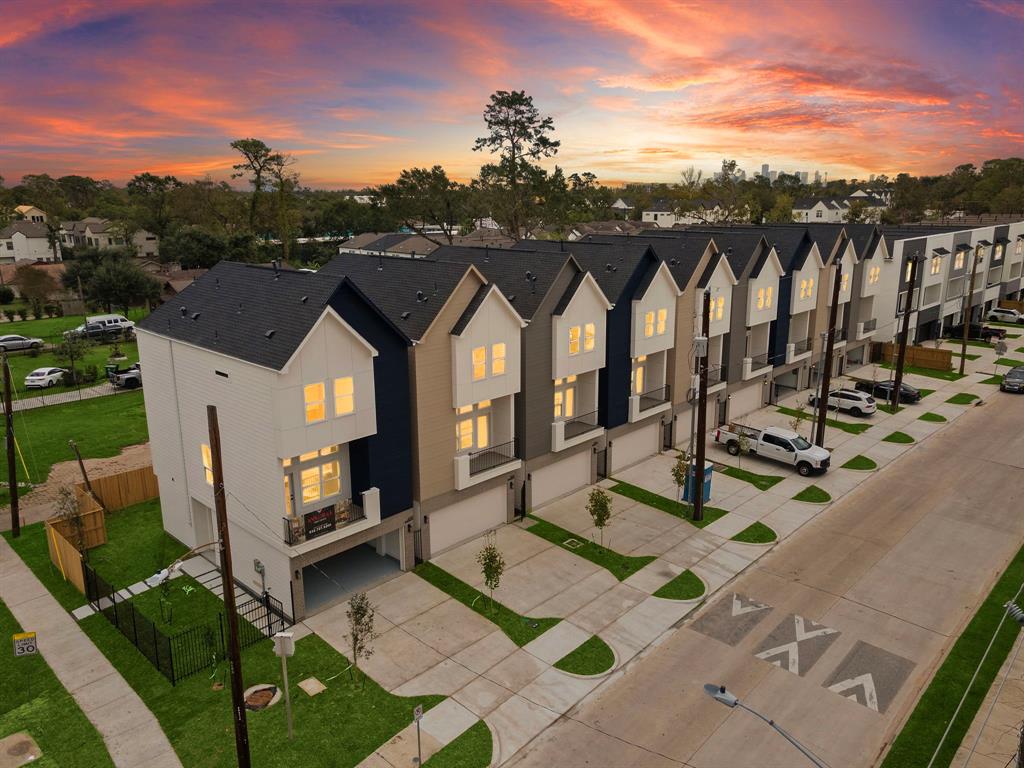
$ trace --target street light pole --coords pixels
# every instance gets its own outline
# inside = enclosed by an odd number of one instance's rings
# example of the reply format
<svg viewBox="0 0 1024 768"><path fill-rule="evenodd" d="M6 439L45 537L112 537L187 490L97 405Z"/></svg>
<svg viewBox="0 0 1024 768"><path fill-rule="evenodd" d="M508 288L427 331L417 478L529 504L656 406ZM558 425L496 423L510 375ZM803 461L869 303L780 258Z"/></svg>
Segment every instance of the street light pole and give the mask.
<svg viewBox="0 0 1024 768"><path fill-rule="evenodd" d="M705 684L704 689L706 693L717 701L731 708L740 708L754 715L766 723L784 738L818 768L830 768L827 764L771 719L743 703L723 686L718 686L710 684Z"/></svg>

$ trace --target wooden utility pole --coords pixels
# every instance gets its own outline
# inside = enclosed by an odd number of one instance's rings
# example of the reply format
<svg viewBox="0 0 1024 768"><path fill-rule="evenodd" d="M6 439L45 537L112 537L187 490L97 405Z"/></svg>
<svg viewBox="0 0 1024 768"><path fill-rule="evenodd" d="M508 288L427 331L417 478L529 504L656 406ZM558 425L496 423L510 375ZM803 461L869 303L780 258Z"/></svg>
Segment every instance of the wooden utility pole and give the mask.
<svg viewBox="0 0 1024 768"><path fill-rule="evenodd" d="M6 425L6 442L8 481L10 498L11 524L12 537L16 538L20 537L20 522L18 488L15 450L16 452L13 419L11 376L7 354L3 353L2 358L4 389L4 409Z"/></svg>
<svg viewBox="0 0 1024 768"><path fill-rule="evenodd" d="M910 316L913 310L913 302L919 264L921 260L918 252L910 257L911 263L911 270L908 282L907 300L904 310L900 335L898 353L895 368L895 375L890 396L890 403L894 412L895 412L899 404L906 350L909 333Z"/></svg>
<svg viewBox="0 0 1024 768"><path fill-rule="evenodd" d="M826 422L828 409L828 401L833 361L839 298L842 278L842 259L840 254L835 257L835 269L829 316L829 327L826 335L823 366L820 372L820 386L818 400L818 410L815 434L815 444L824 448Z"/></svg>
<svg viewBox="0 0 1024 768"><path fill-rule="evenodd" d="M228 653L231 664L231 687L238 768L250 768L251 764L243 688L237 613L234 592L234 585L227 518L220 435L216 406L208 405L207 410L215 505L219 536L219 549L223 596L228 627Z"/></svg>
<svg viewBox="0 0 1024 768"><path fill-rule="evenodd" d="M691 489L693 504L693 521L703 521L703 493L705 473L706 425L706 408L707 404L709 336L711 309L711 295L709 290L705 290L703 296L702 319L702 335L704 339L704 354L699 357L699 378L697 408L697 429L695 455L694 482Z"/></svg>
<svg viewBox="0 0 1024 768"><path fill-rule="evenodd" d="M976 247L972 252L972 266L970 276L969 287L966 299L966 307L963 317L963 331L961 343L961 353L959 367L959 374L964 376L967 348L967 343L969 336L969 332L973 307L973 297L977 267L980 260L980 253Z"/></svg>
<svg viewBox="0 0 1024 768"><path fill-rule="evenodd" d="M96 494L92 486L89 478L79 449L75 441L71 438L68 442L76 456L80 471L87 491L91 497L100 507L106 515L110 513L102 499Z"/></svg>

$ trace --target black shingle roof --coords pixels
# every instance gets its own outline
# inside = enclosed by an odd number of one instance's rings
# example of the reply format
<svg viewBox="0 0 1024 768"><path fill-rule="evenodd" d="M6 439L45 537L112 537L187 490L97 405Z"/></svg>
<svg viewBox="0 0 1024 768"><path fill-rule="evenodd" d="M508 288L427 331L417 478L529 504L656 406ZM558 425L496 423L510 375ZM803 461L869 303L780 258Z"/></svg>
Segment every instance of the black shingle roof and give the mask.
<svg viewBox="0 0 1024 768"><path fill-rule="evenodd" d="M710 233L719 249L727 254L728 263L737 279L742 280L750 274L757 273L766 261L769 249L764 237L760 232L737 228L724 227L718 228L701 227L686 230L692 232Z"/></svg>
<svg viewBox="0 0 1024 768"><path fill-rule="evenodd" d="M477 291L449 333L456 336L461 335L492 288L492 284L481 284Z"/></svg>
<svg viewBox="0 0 1024 768"><path fill-rule="evenodd" d="M572 255L584 270L590 271L610 303L618 304L629 281L638 266L650 248L645 244L634 242L633 237L618 237L608 236L602 239L610 242L599 242L588 239L573 242L539 241L523 247L535 246L538 251L546 251L552 255Z"/></svg>
<svg viewBox="0 0 1024 768"><path fill-rule="evenodd" d="M286 270L275 272L274 268L222 261L187 287L171 301L160 306L139 324L140 329L280 371L324 312L328 301L344 280L337 276Z"/></svg>
<svg viewBox="0 0 1024 768"><path fill-rule="evenodd" d="M628 242L648 244L657 256L668 264L670 271L680 290L684 290L691 280L708 245L713 239L713 235L699 232L690 232L686 230L666 230L646 235L628 235ZM619 242L609 237L593 236L585 239L589 242Z"/></svg>
<svg viewBox="0 0 1024 768"><path fill-rule="evenodd" d="M581 271L577 271L570 282L552 313L554 315L562 315L575 295L580 286L585 278L586 273Z"/></svg>
<svg viewBox="0 0 1024 768"><path fill-rule="evenodd" d="M319 274L341 277L347 276L372 303L410 340L416 341L422 338L438 313L467 271L467 265L440 261L433 257L427 259L354 253L343 253L336 256L320 270Z"/></svg>

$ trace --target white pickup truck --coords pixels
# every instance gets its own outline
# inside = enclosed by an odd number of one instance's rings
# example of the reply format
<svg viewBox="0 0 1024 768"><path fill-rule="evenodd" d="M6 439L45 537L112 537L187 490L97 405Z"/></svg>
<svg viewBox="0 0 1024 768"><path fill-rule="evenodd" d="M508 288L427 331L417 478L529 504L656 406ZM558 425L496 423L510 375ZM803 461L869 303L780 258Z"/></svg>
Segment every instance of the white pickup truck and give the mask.
<svg viewBox="0 0 1024 768"><path fill-rule="evenodd" d="M714 430L714 442L725 444L727 451L732 455L738 455L741 449L740 436L745 436L749 444L749 452L759 456L795 466L800 475L807 476L816 471L826 471L830 463L830 453L824 448L813 445L794 431L776 427L759 429L734 423Z"/></svg>

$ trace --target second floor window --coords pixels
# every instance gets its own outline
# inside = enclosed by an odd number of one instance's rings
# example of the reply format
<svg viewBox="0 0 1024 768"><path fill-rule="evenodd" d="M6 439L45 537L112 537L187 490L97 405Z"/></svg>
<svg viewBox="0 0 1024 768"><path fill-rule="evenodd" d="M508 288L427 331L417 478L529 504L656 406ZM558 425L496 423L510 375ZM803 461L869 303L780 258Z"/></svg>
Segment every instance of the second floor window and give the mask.
<svg viewBox="0 0 1024 768"><path fill-rule="evenodd" d="M305 418L306 424L311 424L322 421L326 418L325 396L325 386L323 382L318 382L304 386Z"/></svg>
<svg viewBox="0 0 1024 768"><path fill-rule="evenodd" d="M341 489L340 470L340 462L335 460L300 470L302 501L304 505L314 503L340 494Z"/></svg>
<svg viewBox="0 0 1024 768"><path fill-rule="evenodd" d="M487 352L486 347L482 346L472 349L472 375L473 381L478 381L486 378L487 364Z"/></svg>
<svg viewBox="0 0 1024 768"><path fill-rule="evenodd" d="M581 326L572 326L569 330L569 355L575 355L579 354L581 346Z"/></svg>
<svg viewBox="0 0 1024 768"><path fill-rule="evenodd" d="M489 443L491 401L486 400L473 405L462 406L457 409L456 434L456 450L461 452L475 449L479 450L488 447Z"/></svg>
<svg viewBox="0 0 1024 768"><path fill-rule="evenodd" d="M586 323L584 327L584 350L587 352L594 351L596 340L596 331L594 323Z"/></svg>
<svg viewBox="0 0 1024 768"><path fill-rule="evenodd" d="M354 384L352 376L334 379L335 415L339 416L354 413Z"/></svg>
<svg viewBox="0 0 1024 768"><path fill-rule="evenodd" d="M849 273L843 273L841 276L841 289L840 287L841 292L846 292L848 289L849 277Z"/></svg>
<svg viewBox="0 0 1024 768"><path fill-rule="evenodd" d="M1002 258L1003 252L1003 244L997 244L994 249L993 256L994 260Z"/></svg>
<svg viewBox="0 0 1024 768"><path fill-rule="evenodd" d="M213 485L214 479L212 465L212 456L210 446L207 444L202 444L201 447L202 465L203 464L205 480L208 485Z"/></svg>
<svg viewBox="0 0 1024 768"><path fill-rule="evenodd" d="M724 316L725 298L719 295L715 303L715 319L722 320Z"/></svg>
<svg viewBox="0 0 1024 768"><path fill-rule="evenodd" d="M965 251L959 249L956 253L954 263L954 269L958 270L964 268L965 256L964 257Z"/></svg>
<svg viewBox="0 0 1024 768"><path fill-rule="evenodd" d="M636 396L644 394L646 366L647 355L642 355L634 359L632 376L633 392Z"/></svg>
<svg viewBox="0 0 1024 768"><path fill-rule="evenodd" d="M500 376L505 374L507 349L506 344L502 342L491 344L489 357L487 345L473 348L471 353L472 359L472 381L479 381L488 377L488 356L490 360L490 376Z"/></svg>
<svg viewBox="0 0 1024 768"><path fill-rule="evenodd" d="M656 332L659 336L665 334L667 329L667 309L663 308L657 310L657 319Z"/></svg>
<svg viewBox="0 0 1024 768"><path fill-rule="evenodd" d="M941 257L937 256L933 256L930 262L930 275L936 275L940 273L941 267Z"/></svg>
<svg viewBox="0 0 1024 768"><path fill-rule="evenodd" d="M875 266L869 270L869 274L868 279L869 284L874 284L879 281L880 277L881 267Z"/></svg>
<svg viewBox="0 0 1024 768"><path fill-rule="evenodd" d="M506 358L506 344L498 342L492 345L491 376L499 376L505 374Z"/></svg>
<svg viewBox="0 0 1024 768"><path fill-rule="evenodd" d="M573 375L565 378L555 379L554 384L555 387L553 405L554 405L554 418L558 419L565 418L572 418L575 414L576 384L577 377Z"/></svg>
<svg viewBox="0 0 1024 768"><path fill-rule="evenodd" d="M652 310L645 313L644 320L644 336L648 338L652 337L654 335L655 323L655 314Z"/></svg>

